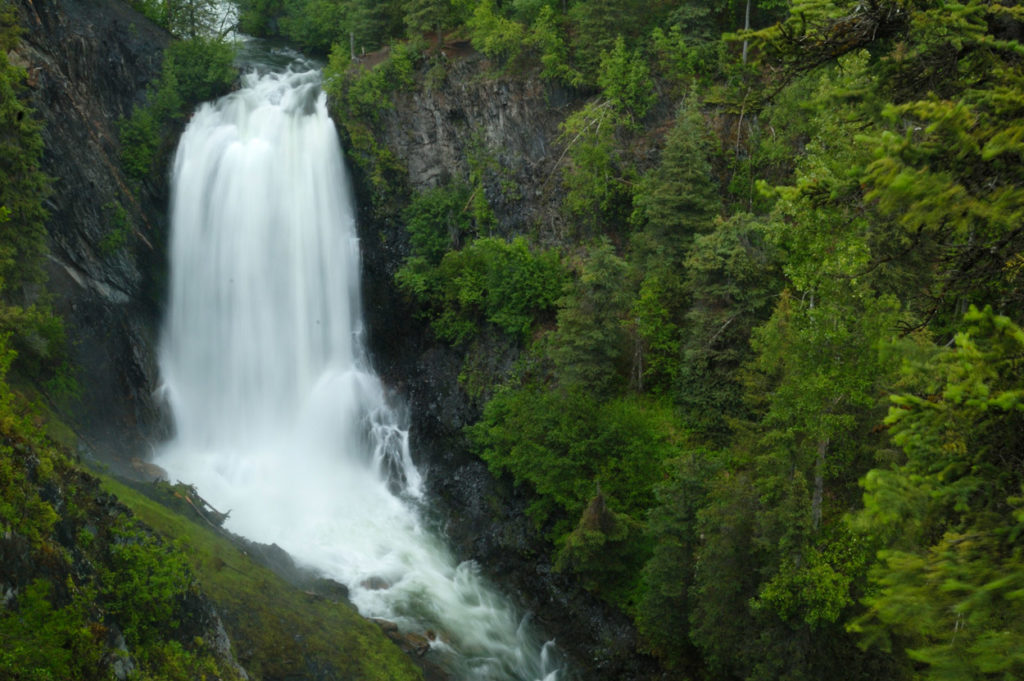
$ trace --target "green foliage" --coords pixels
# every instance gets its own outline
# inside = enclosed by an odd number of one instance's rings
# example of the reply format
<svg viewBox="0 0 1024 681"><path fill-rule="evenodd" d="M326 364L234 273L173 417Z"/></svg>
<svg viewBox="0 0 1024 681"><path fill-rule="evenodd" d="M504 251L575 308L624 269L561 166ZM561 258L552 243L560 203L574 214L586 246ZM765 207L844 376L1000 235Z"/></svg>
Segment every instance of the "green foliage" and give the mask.
<svg viewBox="0 0 1024 681"><path fill-rule="evenodd" d="M610 242L602 239L591 247L576 279L558 302L557 329L551 336L548 354L554 363L559 381L565 387L586 389L596 395L613 394L622 378L628 375L633 347L627 328L631 302L628 285L628 264L616 254Z"/></svg>
<svg viewBox="0 0 1024 681"><path fill-rule="evenodd" d="M489 148L482 131L476 130L471 136L465 152L468 169L468 181L471 188L470 196L467 203L479 230L492 231L496 226L496 219L488 195L493 192L506 202L515 200L519 197L517 184L510 176L509 170L501 164L495 149Z"/></svg>
<svg viewBox="0 0 1024 681"><path fill-rule="evenodd" d="M385 61L370 69L356 67L351 77L346 78L345 73L348 63L342 61L345 53L338 49L332 50L332 60L325 75L329 84L328 93L337 96L346 114L374 122L381 111L393 108L392 92L413 86L412 75L415 63L412 51L407 45L398 44L392 47L389 58Z"/></svg>
<svg viewBox="0 0 1024 681"><path fill-rule="evenodd" d="M624 40L619 36L609 51L602 55L597 81L603 95L619 114L626 113L632 121L636 121L644 117L655 99L653 88L646 62L638 51L627 50Z"/></svg>
<svg viewBox="0 0 1024 681"><path fill-rule="evenodd" d="M176 627L187 619L194 629L197 603L187 604L183 598L191 593L195 582L178 549L172 550L141 529L101 492L95 481L73 467L68 458L43 432L43 417L10 388L0 372L0 531L4 536L5 570L2 578L7 599L0 611L0 676L17 681L56 681L60 679L104 681L112 677L111 663L116 655L133 659L141 678L188 680L203 677L237 680L236 670L211 656ZM127 650L114 649L112 632L125 632ZM12 353L4 348L1 370L9 363ZM170 647L173 657L159 652Z"/></svg>
<svg viewBox="0 0 1024 681"><path fill-rule="evenodd" d="M506 18L497 13L492 0L484 0L476 6L466 25L471 34L473 47L490 57L508 61L514 60L522 49L526 34L524 26L517 22Z"/></svg>
<svg viewBox="0 0 1024 681"><path fill-rule="evenodd" d="M52 584L44 579L36 579L22 590L12 608L4 608L0 613L0 674L12 681L54 681L72 678L97 678L96 670L101 664L102 644L97 639L97 633L88 626L88 604L84 594L77 595L73 602L63 607L55 607L52 603Z"/></svg>
<svg viewBox="0 0 1024 681"><path fill-rule="evenodd" d="M173 618L178 605L185 600L192 586L193 577L180 549L168 546L138 531L129 531L110 548L109 567L102 576L104 588L103 594L109 613L118 622L127 641L135 645L146 645L176 629L181 624Z"/></svg>
<svg viewBox="0 0 1024 681"><path fill-rule="evenodd" d="M401 37L405 29L400 0L242 0L238 3L240 27L243 33L263 37L284 37L312 52L326 55L334 45L344 45L347 54L351 46L357 56L368 51L374 51L391 41Z"/></svg>
<svg viewBox="0 0 1024 681"><path fill-rule="evenodd" d="M501 391L486 405L483 420L468 429L472 441L493 470L510 472L518 484L527 483L536 496L528 511L538 525L547 528L552 538L561 538L583 514L598 489L605 504L615 512L638 518L653 500L653 486L661 478L661 463L677 454L683 435L674 423L671 410L656 401L636 396L629 396L601 403L579 389L550 389L536 382ZM577 543L588 543L579 535Z"/></svg>
<svg viewBox="0 0 1024 681"><path fill-rule="evenodd" d="M0 471L3 475L0 479L0 525L6 531L12 531L25 538L32 546L40 547L52 531L58 517L52 506L41 498L37 489L31 484L33 476L38 480L48 480L52 474L53 463L50 452L44 449L38 460L28 462L36 465L35 470L27 470L23 460L31 444L22 433L33 436L29 420L19 402L4 381L0 386L0 425L11 440L18 438L14 443L0 445ZM4 346L3 367L5 371L15 354Z"/></svg>
<svg viewBox="0 0 1024 681"><path fill-rule="evenodd" d="M132 6L146 17L165 28L176 37L184 40L205 39L220 36L231 27L223 23L224 13L219 4L213 0L131 0Z"/></svg>
<svg viewBox="0 0 1024 681"><path fill-rule="evenodd" d="M394 194L402 181L403 169L392 151L379 142L373 127L380 113L393 107L392 95L397 90L407 89L413 85L413 72L417 62L415 44L398 44L390 47L388 59L370 68L351 62L347 48L337 43L332 48L327 66L323 70L323 85L335 117L343 127L347 140L346 151L365 177L372 191L371 199L376 210L381 212L394 198Z"/></svg>
<svg viewBox="0 0 1024 681"><path fill-rule="evenodd" d="M276 34L278 17L284 12L285 0L239 0L237 4L239 17L239 30L245 34L260 37L267 37Z"/></svg>
<svg viewBox="0 0 1024 681"><path fill-rule="evenodd" d="M163 504L173 502L173 489L146 486L147 495L107 478L102 484L148 525L164 536L176 538L187 550L178 552L220 615L239 661L254 678L291 678L304 676L311 667L336 670L340 677L373 681L413 681L423 675L401 651L387 640L377 625L364 619L348 604L317 597L289 585L275 573L253 562L246 552L225 536L194 517L187 517ZM179 669L182 663L172 642L148 647L150 659L165 659ZM234 679L233 670L223 670L206 678ZM182 681L201 678L201 673L183 674L171 678Z"/></svg>
<svg viewBox="0 0 1024 681"><path fill-rule="evenodd" d="M612 220L623 212L629 196L624 170L619 162L619 151L616 144L615 130L618 120L617 113L609 101L590 102L567 118L562 125L561 140L566 144L569 161L563 171L563 182L567 192L563 203L578 221L589 228L590 233L602 224L604 215L609 214Z"/></svg>
<svg viewBox="0 0 1024 681"><path fill-rule="evenodd" d="M50 181L38 168L43 149L40 124L35 118L32 110L20 100L23 89L24 72L9 62L6 52L0 56L0 203L4 213L2 236L0 240L0 282L9 290L27 284L40 282L44 278L43 267L46 250L46 235L44 223L47 214L42 204L50 191ZM9 35L12 29L1 27L2 32Z"/></svg>
<svg viewBox="0 0 1024 681"><path fill-rule="evenodd" d="M665 262L654 262L656 269L646 272L638 293L631 307L629 324L636 343L633 381L637 389L659 394L669 393L683 368L679 355L680 345L683 335L683 328L679 322L680 310L685 304L686 300L676 272L665 266Z"/></svg>
<svg viewBox="0 0 1024 681"><path fill-rule="evenodd" d="M423 256L411 258L396 275L400 287L431 307L433 331L441 338L455 344L465 343L475 335L482 322L493 324L516 340L525 340L538 317L551 310L562 288L566 276L555 251L532 252L525 239L520 236L509 243L499 238L487 237L473 240L462 249L448 252L436 265ZM413 232L415 237L424 232Z"/></svg>
<svg viewBox="0 0 1024 681"><path fill-rule="evenodd" d="M466 208L469 202L468 189L460 185L449 185L432 189L415 196L404 212L404 219L410 238L411 254L412 258L423 258L429 266L437 266L447 251L455 249L462 243L463 237L470 234L473 226Z"/></svg>
<svg viewBox="0 0 1024 681"><path fill-rule="evenodd" d="M404 14L404 21L411 36L416 37L429 32L435 33L438 44L436 49L440 50L444 31L460 23L461 18L460 13L461 5L455 0L404 0L402 6Z"/></svg>
<svg viewBox="0 0 1024 681"><path fill-rule="evenodd" d="M564 204L581 222L586 220L591 228L625 222L632 197L632 187L635 171L619 147L617 135L621 130L635 129L654 101L653 85L645 62L638 53L627 50L624 42L620 37L601 58L601 74L598 79L602 87L601 97L586 104L567 118L561 126L560 140L565 144L569 163L563 168L563 180L567 191Z"/></svg>
<svg viewBox="0 0 1024 681"><path fill-rule="evenodd" d="M0 677L14 681L110 681L118 659L141 681L194 681L198 679L240 680L242 671L199 637L211 631L210 606L217 608L238 656L254 677L283 678L308 672L308 664L337 670L344 678L413 680L422 676L374 624L361 619L351 606L314 598L284 584L276 575L256 565L226 538L114 482L106 483L165 537L177 537L178 543L167 542L133 518L123 506L101 490L98 481L75 467L41 430L42 419L0 379L0 523L5 559L2 581L6 599L0 610ZM200 597L198 576L210 604ZM9 362L10 353L4 350L2 367Z"/></svg>
<svg viewBox="0 0 1024 681"><path fill-rule="evenodd" d="M570 7L569 16L573 23L572 44L575 59L581 72L587 76L587 80L591 83L595 82L601 71L601 64L605 55L613 51L616 41L625 38L631 42L641 33L642 21L654 19L655 12L641 10L646 4L635 0L589 0L584 2L577 2Z"/></svg>
<svg viewBox="0 0 1024 681"><path fill-rule="evenodd" d="M677 351L681 351L681 361L674 366L659 367L658 360L669 361L665 353L655 353L649 363L652 373L658 371L671 378L676 402L683 407L691 420L712 437L719 438L728 434L728 421L748 415L743 386L742 369L753 357L749 342L752 331L771 314L779 284L777 253L763 240L761 224L750 215L739 214L717 224L713 232L697 236L685 260L687 275L682 294L690 303L684 317L684 336Z"/></svg>
<svg viewBox="0 0 1024 681"><path fill-rule="evenodd" d="M565 537L563 544L556 557L555 568L560 571L570 570L578 575L584 588L598 593L607 600L626 610L631 609L639 573L647 554L642 544L642 525L627 515L617 513L607 507L603 494L598 492L585 509L576 528Z"/></svg>
<svg viewBox="0 0 1024 681"><path fill-rule="evenodd" d="M118 251L125 246L131 233L131 228L128 215L123 206L118 202L110 202L102 206L109 226L108 231L99 244L101 252L105 255L110 255Z"/></svg>
<svg viewBox="0 0 1024 681"><path fill-rule="evenodd" d="M633 222L643 227L660 249L668 249L677 254L684 253L695 235L710 232L714 225L714 219L721 210L720 192L713 176L710 160L711 142L707 125L700 111L696 106L696 97L690 96L680 107L674 124L665 137L665 146L658 165L642 177L634 197Z"/></svg>
<svg viewBox="0 0 1024 681"><path fill-rule="evenodd" d="M892 374L876 350L891 332L895 319L892 300L862 298L859 311L832 306L832 300L850 301L835 291L835 298L796 301L784 293L769 321L753 332L754 361L748 380L748 398L762 415L743 438L734 439L730 476L711 484L709 503L698 514L710 538L697 552L698 569L690 592L694 597L691 636L713 668L750 679L817 678L830 663L824 642L852 651L853 647L838 625L852 607L855 581L863 578L870 549L848 533L841 522L843 509L853 501L852 474L867 469L872 457L870 429L878 409L879 382ZM751 574L737 576L738 564ZM720 584L724 576L736 584Z"/></svg>
<svg viewBox="0 0 1024 681"><path fill-rule="evenodd" d="M720 204L708 159L709 145L702 115L692 106L684 105L680 110L676 123L668 133L659 163L639 179L634 192L632 222L640 228L631 240L633 267L642 278L631 314L639 349L635 382L639 388L665 394L674 390L682 372L692 368L681 356L681 344L686 336L685 319L689 296L684 286L683 259L695 236L713 229Z"/></svg>
<svg viewBox="0 0 1024 681"><path fill-rule="evenodd" d="M279 18L279 29L282 34L305 48L317 53L325 53L336 43L349 45L349 36L339 28L346 23L347 15L351 10L350 3L343 3L336 0L305 0L301 2L289 3L287 11Z"/></svg>
<svg viewBox="0 0 1024 681"><path fill-rule="evenodd" d="M187 107L210 100L225 93L237 77L237 70L233 67L234 49L231 43L211 38L197 37L189 40L172 42L165 51L161 79L161 85L157 87L158 101L162 96L170 103L180 100L180 106ZM158 107L170 109L170 105L159 103ZM174 83L163 83L164 79L172 80ZM184 115L184 110L173 115ZM175 92L162 92L165 88Z"/></svg>
<svg viewBox="0 0 1024 681"><path fill-rule="evenodd" d="M967 329L956 336L956 349L934 348L919 361L908 362L904 368L913 392L894 396L887 420L893 442L903 451L906 460L889 469L874 469L864 479L866 508L857 515L858 527L883 539L886 546L870 576L875 587L865 598L868 612L853 626L871 642L889 647L902 642L910 658L926 666L925 679L990 679L1019 677L1024 671L1024 636L1020 599L1024 583L1024 563L1019 539L1024 528L1021 493L1024 482L1020 440L1024 429L1024 382L1021 359L1024 354L1024 331L1006 317L972 308L964 318Z"/></svg>
<svg viewBox="0 0 1024 681"><path fill-rule="evenodd" d="M562 33L562 28L554 11L549 5L543 5L540 10L525 41L539 53L539 58L542 66L541 77L574 87L578 87L584 84L584 76L569 63L568 47Z"/></svg>
<svg viewBox="0 0 1024 681"><path fill-rule="evenodd" d="M741 469L737 471L723 471L708 483L708 500L697 513L697 532L705 534L693 563L693 584L689 589L693 604L689 616L690 624L689 637L700 651L705 664L712 673L743 678L748 675L742 672L757 646L758 628L751 626L748 603L756 593L757 571L751 568L751 559L755 551L754 531L757 505L757 497L749 473ZM675 660L684 661L685 649L676 652L669 649L668 654L675 653ZM680 589L687 588L687 582L681 579Z"/></svg>
<svg viewBox="0 0 1024 681"><path fill-rule="evenodd" d="M161 126L153 112L150 108L137 105L129 118L122 120L120 125L121 161L127 175L139 181L150 176L153 171L158 149L161 143Z"/></svg>
<svg viewBox="0 0 1024 681"><path fill-rule="evenodd" d="M43 148L40 123L35 119L34 112L20 98L23 92L24 71L11 64L5 51L0 57L0 332L19 353L14 367L22 376L44 381L64 359L65 341L63 325L50 309L46 295L39 290L45 279L47 244L45 201L51 192L50 181L39 169ZM0 7L5 10L0 18L0 43L12 48L16 43L18 33L13 24L14 16L5 12L8 6L5 2Z"/></svg>
<svg viewBox="0 0 1024 681"><path fill-rule="evenodd" d="M697 653L688 636L680 634L689 630L689 617L695 606L695 598L690 594L695 584L696 553L702 541L698 526L698 514L706 502L708 485L718 465L717 456L712 452L699 449L689 451L667 462L667 477L654 487L656 502L650 512L647 530L653 547L651 557L643 567L641 598L637 608L636 622L649 647L669 668L680 669L695 664Z"/></svg>
<svg viewBox="0 0 1024 681"><path fill-rule="evenodd" d="M704 66L701 53L690 44L683 32L682 28L678 23L670 27L667 33L660 27L655 27L651 34L651 48L655 57L656 73L671 82L683 83L697 75L700 67Z"/></svg>
<svg viewBox="0 0 1024 681"><path fill-rule="evenodd" d="M149 181L170 152L167 144L174 126L180 124L192 106L224 93L237 76L233 65L234 49L230 44L218 39L196 37L189 40L171 43L164 52L161 75L148 91L145 105L135 105L131 116L120 121L121 159L127 175L136 182Z"/></svg>

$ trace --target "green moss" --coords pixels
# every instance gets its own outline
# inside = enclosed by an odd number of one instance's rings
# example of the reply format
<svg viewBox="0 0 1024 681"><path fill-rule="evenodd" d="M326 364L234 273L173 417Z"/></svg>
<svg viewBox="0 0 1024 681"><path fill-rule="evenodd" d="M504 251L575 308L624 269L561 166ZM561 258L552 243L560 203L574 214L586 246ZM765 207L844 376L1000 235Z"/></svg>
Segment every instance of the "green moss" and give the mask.
<svg viewBox="0 0 1024 681"><path fill-rule="evenodd" d="M338 679L396 681L421 678L421 674L404 654L386 638L377 626L364 619L348 604L332 602L318 596L295 589L274 573L258 565L227 537L210 527L205 527L115 480L103 478L103 488L114 494L142 520L161 534L178 542L196 574L203 592L213 602L227 629L239 662L252 674L265 678L291 678L304 674L310 669L333 669Z"/></svg>
<svg viewBox="0 0 1024 681"><path fill-rule="evenodd" d="M111 255L118 251L126 245L131 232L131 228L127 212L119 202L113 201L104 204L103 209L109 230L101 240L99 246L103 255Z"/></svg>

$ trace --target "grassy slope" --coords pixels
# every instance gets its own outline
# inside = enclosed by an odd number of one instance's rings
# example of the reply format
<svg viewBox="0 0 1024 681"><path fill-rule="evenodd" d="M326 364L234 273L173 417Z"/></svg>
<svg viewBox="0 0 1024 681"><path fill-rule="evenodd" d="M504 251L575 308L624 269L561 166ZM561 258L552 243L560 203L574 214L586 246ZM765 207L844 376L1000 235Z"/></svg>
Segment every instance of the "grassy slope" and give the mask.
<svg viewBox="0 0 1024 681"><path fill-rule="evenodd" d="M105 477L102 485L132 510L134 514L162 535L180 545L196 573L203 592L214 603L230 636L237 659L250 672L264 679L313 678L332 678L398 681L421 678L421 673L397 647L383 635L377 626L360 617L350 605L331 601L296 589L269 570L256 564L238 547L222 535L193 521L115 480Z"/></svg>

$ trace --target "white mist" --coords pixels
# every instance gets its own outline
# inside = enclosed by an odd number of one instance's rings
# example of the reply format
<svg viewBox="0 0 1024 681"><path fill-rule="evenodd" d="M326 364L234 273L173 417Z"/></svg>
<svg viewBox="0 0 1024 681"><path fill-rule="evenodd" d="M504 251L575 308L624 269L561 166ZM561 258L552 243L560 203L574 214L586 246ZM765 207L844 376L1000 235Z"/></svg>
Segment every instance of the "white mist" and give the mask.
<svg viewBox="0 0 1024 681"><path fill-rule="evenodd" d="M354 210L335 128L328 117L317 71L246 76L242 90L198 109L181 140L173 172L170 305L160 357L164 391L174 416L177 437L159 450L156 461L175 479L193 484L219 510L231 509L227 528L259 542L278 544L301 562L349 586L352 601L364 615L394 621L403 632L437 633L431 654L458 679L556 680L560 673L549 659L552 644L542 644L508 601L484 584L471 563L457 564L443 542L426 529L417 511L422 481L408 453L408 439L389 406L382 385L369 368L361 345L358 244L354 224Z"/></svg>

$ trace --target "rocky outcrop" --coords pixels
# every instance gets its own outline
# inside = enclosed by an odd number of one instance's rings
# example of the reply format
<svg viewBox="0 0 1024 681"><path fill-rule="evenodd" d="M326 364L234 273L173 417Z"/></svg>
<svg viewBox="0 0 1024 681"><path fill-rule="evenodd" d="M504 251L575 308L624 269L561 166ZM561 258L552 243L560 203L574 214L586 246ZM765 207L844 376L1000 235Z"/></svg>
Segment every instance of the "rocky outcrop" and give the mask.
<svg viewBox="0 0 1024 681"><path fill-rule="evenodd" d="M570 657L581 678L608 680L646 679L658 676L658 665L637 650L638 636L629 619L586 592L573 579L552 569L549 547L525 515L526 500L507 479L496 480L481 461L469 453L461 429L479 418L479 409L458 384L464 358L460 352L435 341L425 323L415 321L415 311L394 287L393 275L407 253L407 238L399 218L370 214L361 200L364 265L364 288L371 347L379 373L409 400L412 417L412 444L418 464L425 468L432 499L446 512L446 532L462 558L476 560L490 576L534 614L534 618ZM395 94L393 109L383 113L375 132L407 169L407 184L414 192L453 180L465 180L472 170L480 175L501 234L527 233L542 241L558 241L562 234L560 163L564 149L557 126L583 99L529 74L492 75L487 60L476 54L454 56L442 82L429 85L432 73L424 67L417 90ZM514 358L514 351L497 340L483 353L506 365ZM357 173L357 191L368 197Z"/></svg>
<svg viewBox="0 0 1024 681"><path fill-rule="evenodd" d="M53 193L47 204L51 263L49 285L57 310L65 320L82 396L64 415L80 435L83 443L107 459L114 454L124 459L145 449L146 440L155 434L160 420L152 398L156 380L154 350L163 264L165 187L145 187L136 192L128 187L119 163L118 120L143 100L146 85L160 72L162 50L171 37L118 0L16 0L26 32L11 59L26 70L30 102L45 123L43 170L53 178Z"/></svg>
<svg viewBox="0 0 1024 681"><path fill-rule="evenodd" d="M380 130L389 147L408 170L408 185L415 192L457 180L465 180L472 171L482 176L485 193L503 232L520 231L529 225L541 232L560 230L563 220L559 213L560 179L555 171L564 146L559 140L558 125L578 102L570 91L528 73L512 76L490 75L490 63L478 53L458 54L446 64L443 81L430 83L439 71L435 68L423 74L424 87L397 94L393 108L382 116Z"/></svg>

